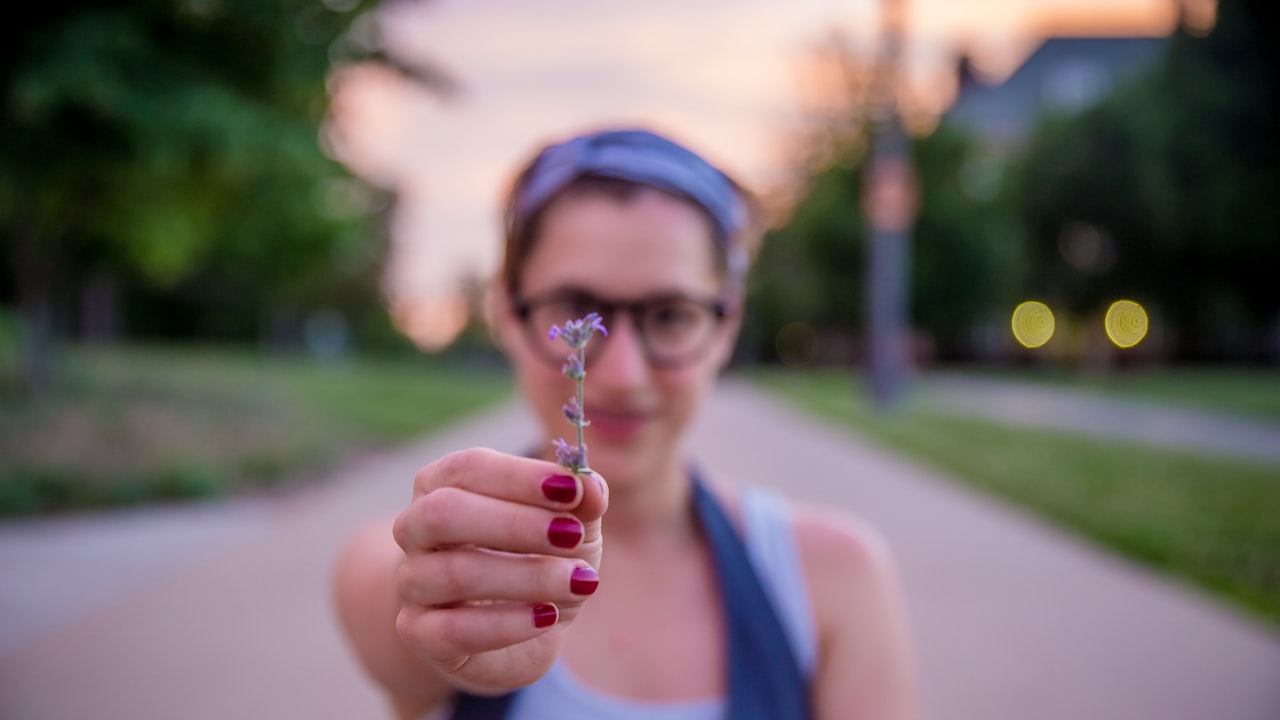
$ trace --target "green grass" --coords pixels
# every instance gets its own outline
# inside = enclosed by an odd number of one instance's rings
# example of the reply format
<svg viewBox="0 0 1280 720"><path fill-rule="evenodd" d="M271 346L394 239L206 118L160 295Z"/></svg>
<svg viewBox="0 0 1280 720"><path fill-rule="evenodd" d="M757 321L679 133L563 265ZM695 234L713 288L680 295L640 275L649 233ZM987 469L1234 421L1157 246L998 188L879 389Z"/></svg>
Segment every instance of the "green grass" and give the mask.
<svg viewBox="0 0 1280 720"><path fill-rule="evenodd" d="M913 456L957 478L1137 560L1195 583L1280 625L1280 469L1065 434L1013 427L984 421L929 415L907 402L901 411L885 416L876 413L845 372L814 372L801 373L767 372L754 376L758 382L799 406L843 424L881 444Z"/></svg>
<svg viewBox="0 0 1280 720"><path fill-rule="evenodd" d="M56 391L38 402L18 392L11 375L0 387L0 516L38 513L230 494L317 479L338 462L357 453L401 443L509 395L511 384L505 372L468 370L431 359L391 361L356 360L337 363L268 357L245 350L122 347L72 349L65 355Z"/></svg>
<svg viewBox="0 0 1280 720"><path fill-rule="evenodd" d="M1254 368L1146 368L1117 371L1107 374L1085 373L1070 373L1058 370L1035 369L1022 371L980 371L979 375L993 375L1001 379L1026 381L1081 390L1096 394L1137 399L1163 404L1204 409L1244 415L1280 423L1280 369Z"/></svg>

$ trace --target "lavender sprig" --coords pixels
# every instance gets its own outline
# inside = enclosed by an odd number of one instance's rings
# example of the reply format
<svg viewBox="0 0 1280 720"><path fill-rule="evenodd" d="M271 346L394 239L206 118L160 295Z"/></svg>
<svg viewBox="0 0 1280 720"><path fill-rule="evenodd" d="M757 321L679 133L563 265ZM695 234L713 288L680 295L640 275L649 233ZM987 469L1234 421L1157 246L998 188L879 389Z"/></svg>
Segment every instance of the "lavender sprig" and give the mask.
<svg viewBox="0 0 1280 720"><path fill-rule="evenodd" d="M585 349L594 332L598 331L605 336L609 335L600 316L593 312L580 319L567 321L563 327L553 325L549 332L549 339L560 338L572 349L561 372L575 382L577 394L562 408L567 420L577 428L577 446L571 446L561 437L551 442L556 450L557 462L575 473L590 472L587 460L587 449L583 436L583 428L590 424L584 416Z"/></svg>

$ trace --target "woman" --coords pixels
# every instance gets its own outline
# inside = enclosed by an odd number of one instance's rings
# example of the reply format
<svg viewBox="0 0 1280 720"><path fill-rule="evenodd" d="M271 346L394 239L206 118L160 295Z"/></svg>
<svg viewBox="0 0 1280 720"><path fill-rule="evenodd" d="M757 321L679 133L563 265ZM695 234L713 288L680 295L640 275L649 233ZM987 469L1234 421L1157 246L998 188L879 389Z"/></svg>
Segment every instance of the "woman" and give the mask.
<svg viewBox="0 0 1280 720"><path fill-rule="evenodd" d="M495 288L495 330L513 366L520 389L549 439L570 433L561 409L574 386L560 374L568 349L546 335L551 325L598 311L609 333L589 343L585 411L591 472L574 476L555 463L549 441L524 458L479 448L452 454L422 467L414 480L413 500L396 518L371 525L348 541L337 566L337 601L342 622L365 669L388 693L399 717L510 718L914 718L917 712L907 630L890 556L874 531L845 515L792 506L756 491L709 483L685 455L685 431L729 359L741 320L746 265L755 236L747 195L732 180L684 147L645 130L586 134L545 148L517 178L507 203L505 265Z"/></svg>

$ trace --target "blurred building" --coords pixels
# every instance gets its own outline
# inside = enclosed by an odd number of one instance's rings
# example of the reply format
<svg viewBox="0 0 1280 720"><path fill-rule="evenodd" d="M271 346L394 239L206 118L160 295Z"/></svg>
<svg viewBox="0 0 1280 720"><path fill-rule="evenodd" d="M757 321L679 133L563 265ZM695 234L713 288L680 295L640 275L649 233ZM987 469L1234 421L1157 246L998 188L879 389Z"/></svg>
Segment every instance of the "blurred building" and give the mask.
<svg viewBox="0 0 1280 720"><path fill-rule="evenodd" d="M976 72L968 56L961 56L957 63L957 99L941 121L961 128L983 139L988 148L997 151L1009 151L1021 147L1042 115L1049 113L1073 114L1102 99L1116 85L1159 62L1169 43L1169 38L1137 37L1052 37L1047 39L1004 81L988 81Z"/></svg>

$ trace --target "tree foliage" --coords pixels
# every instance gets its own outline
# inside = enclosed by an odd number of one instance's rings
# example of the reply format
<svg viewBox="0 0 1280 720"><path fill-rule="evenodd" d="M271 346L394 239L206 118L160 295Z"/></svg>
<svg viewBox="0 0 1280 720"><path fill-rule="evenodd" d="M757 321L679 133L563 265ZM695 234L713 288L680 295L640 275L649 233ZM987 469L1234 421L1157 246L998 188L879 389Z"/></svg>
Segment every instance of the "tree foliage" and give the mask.
<svg viewBox="0 0 1280 720"><path fill-rule="evenodd" d="M920 185L920 209L911 245L911 318L945 360L986 356L988 329L1007 337L1007 318L1017 299L1035 298L1048 302L1061 316L1099 318L1111 301L1125 297L1143 302L1161 329L1166 348L1174 359L1257 359L1280 356L1280 284L1273 279L1280 262L1280 138L1274 123L1280 112L1279 65L1270 41L1277 29L1269 5L1258 0L1222 0L1216 27L1205 38L1179 31L1170 41L1164 61L1079 113L1044 117L1025 147L1002 157L947 124L913 144ZM840 150L810 172L807 187L788 220L768 237L753 288L759 305L748 329L761 357L774 357L779 331L794 321L810 325L818 337L859 338L864 320L866 231L860 199L867 102L852 91L848 107L813 145Z"/></svg>
<svg viewBox="0 0 1280 720"><path fill-rule="evenodd" d="M999 169L986 165L983 154L973 140L954 130L941 129L913 143L919 190L919 211L911 239L910 311L913 327L927 335L936 353L944 357L969 357L978 352L973 331L1011 299L1022 278L1022 259L1016 237L1001 204ZM825 360L844 361L858 344L865 324L867 287L866 266L868 231L862 199L864 156L854 154L817 171L787 221L766 238L753 285L758 308L754 320L762 358L775 358L778 331L794 321L805 324L828 343Z"/></svg>
<svg viewBox="0 0 1280 720"><path fill-rule="evenodd" d="M1223 0L1215 29L1205 38L1180 33L1173 38L1165 63L1077 117L1046 119L1016 171L1019 215L1026 230L1034 285L1076 312L1093 312L1114 297L1135 296L1145 301L1171 333L1174 353L1185 359L1260 358L1272 351L1280 318L1280 287L1273 278L1280 259L1280 143L1273 123L1280 105L1277 64L1267 57L1271 34L1267 4L1245 0ZM1073 261L1072 245L1082 230L1105 251L1096 262Z"/></svg>
<svg viewBox="0 0 1280 720"><path fill-rule="evenodd" d="M24 26L0 51L0 231L5 235L15 280L13 288L33 340L49 333L37 326L57 320L62 330L74 329L76 305L91 278L109 277L133 331L248 339L292 323L312 308L337 307L356 312L377 305L376 277L383 249L374 214L387 200L353 179L321 150L318 131L326 110L325 81L333 61L379 52L359 20L371 3L352 0L81 0L29 6Z"/></svg>

